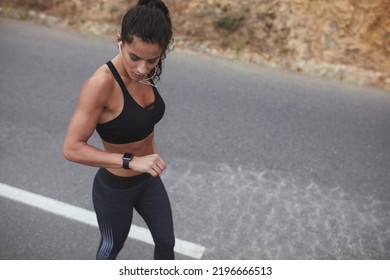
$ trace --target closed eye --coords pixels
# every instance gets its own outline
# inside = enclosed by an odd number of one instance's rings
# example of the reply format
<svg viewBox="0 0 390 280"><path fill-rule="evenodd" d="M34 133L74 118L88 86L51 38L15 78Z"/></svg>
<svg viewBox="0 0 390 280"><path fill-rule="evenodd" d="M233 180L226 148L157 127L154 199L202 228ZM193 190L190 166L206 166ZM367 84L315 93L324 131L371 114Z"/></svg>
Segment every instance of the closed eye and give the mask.
<svg viewBox="0 0 390 280"><path fill-rule="evenodd" d="M151 64L153 64L157 62L158 60L158 58L154 58L156 59L149 60L147 61Z"/></svg>
<svg viewBox="0 0 390 280"><path fill-rule="evenodd" d="M130 54L130 59L133 61L137 61L141 59L137 56L133 54Z"/></svg>

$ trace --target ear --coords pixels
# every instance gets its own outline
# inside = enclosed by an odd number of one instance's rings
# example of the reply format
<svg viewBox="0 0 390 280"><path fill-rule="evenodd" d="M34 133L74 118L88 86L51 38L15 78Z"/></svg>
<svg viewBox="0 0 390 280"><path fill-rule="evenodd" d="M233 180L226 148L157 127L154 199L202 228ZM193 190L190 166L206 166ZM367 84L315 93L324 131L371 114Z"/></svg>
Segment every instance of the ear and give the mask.
<svg viewBox="0 0 390 280"><path fill-rule="evenodd" d="M117 43L120 43L121 41L121 37L119 33L118 35L117 33L116 38Z"/></svg>
<svg viewBox="0 0 390 280"><path fill-rule="evenodd" d="M118 46L119 51L121 52L121 45L123 44L121 40L120 34L117 34L116 37L116 39Z"/></svg>

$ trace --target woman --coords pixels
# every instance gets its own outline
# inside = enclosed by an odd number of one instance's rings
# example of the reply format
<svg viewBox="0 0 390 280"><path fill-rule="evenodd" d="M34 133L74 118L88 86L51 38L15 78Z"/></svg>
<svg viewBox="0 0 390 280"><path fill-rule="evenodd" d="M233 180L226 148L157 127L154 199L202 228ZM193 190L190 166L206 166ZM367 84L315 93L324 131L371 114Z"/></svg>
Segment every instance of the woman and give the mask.
<svg viewBox="0 0 390 280"><path fill-rule="evenodd" d="M165 109L165 105L152 80L158 80L162 71L162 61L165 57L172 39L172 27L168 9L161 0L140 0L137 5L129 10L123 17L121 31L117 38L119 49L118 55L106 64L100 67L85 83L81 89L77 106L70 122L64 144L64 156L68 160L82 164L99 167L93 185L93 201L101 235L101 239L96 259L115 259L122 248L129 232L132 220L133 208L143 217L151 232L155 243L154 259L174 259L174 238L171 208L168 197L160 177L166 167L166 163L157 152L154 140L154 125L162 119ZM96 128L105 149L101 150L88 144L88 140Z"/></svg>

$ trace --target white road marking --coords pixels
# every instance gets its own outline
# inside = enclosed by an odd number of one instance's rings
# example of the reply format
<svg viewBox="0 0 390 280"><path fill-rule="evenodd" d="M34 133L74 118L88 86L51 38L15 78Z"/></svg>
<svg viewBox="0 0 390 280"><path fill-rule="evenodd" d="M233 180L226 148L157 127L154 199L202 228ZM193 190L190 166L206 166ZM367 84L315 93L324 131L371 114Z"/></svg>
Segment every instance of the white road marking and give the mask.
<svg viewBox="0 0 390 280"><path fill-rule="evenodd" d="M1 183L0 184L0 196L31 206L35 207L48 212L95 227L98 227L95 213L91 211L69 204L50 198L27 191ZM196 259L200 259L205 251L205 247L197 244L176 238L175 248L175 252ZM139 226L132 225L131 230L128 237L134 239L153 245L154 243L149 230Z"/></svg>

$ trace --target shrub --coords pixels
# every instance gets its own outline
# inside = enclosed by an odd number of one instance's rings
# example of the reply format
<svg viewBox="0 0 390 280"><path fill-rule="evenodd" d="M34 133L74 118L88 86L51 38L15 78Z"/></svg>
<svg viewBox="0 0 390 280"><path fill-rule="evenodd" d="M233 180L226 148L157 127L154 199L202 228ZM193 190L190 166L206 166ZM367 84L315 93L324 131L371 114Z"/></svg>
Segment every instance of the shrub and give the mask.
<svg viewBox="0 0 390 280"><path fill-rule="evenodd" d="M219 29L222 29L230 32L234 32L238 30L242 24L245 18L244 15L230 14L228 14L221 17L214 22L214 26Z"/></svg>

